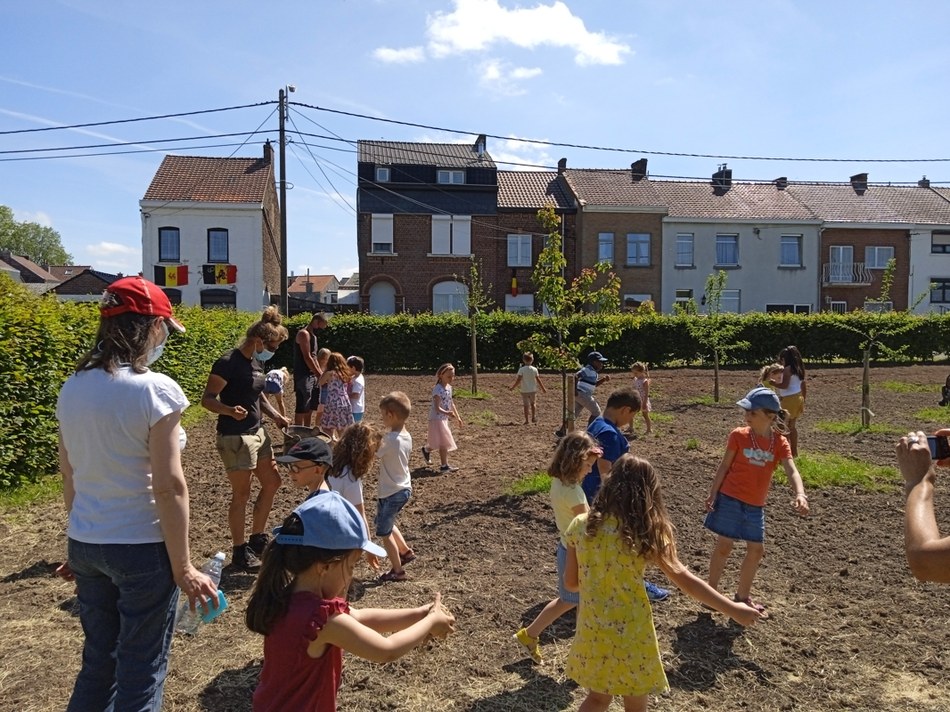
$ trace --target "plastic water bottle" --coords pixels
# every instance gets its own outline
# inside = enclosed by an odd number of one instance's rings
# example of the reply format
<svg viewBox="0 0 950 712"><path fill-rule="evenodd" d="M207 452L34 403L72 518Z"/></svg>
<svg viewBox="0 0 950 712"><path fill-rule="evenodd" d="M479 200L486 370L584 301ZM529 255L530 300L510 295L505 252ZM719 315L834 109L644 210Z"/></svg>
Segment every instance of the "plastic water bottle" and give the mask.
<svg viewBox="0 0 950 712"><path fill-rule="evenodd" d="M211 599L208 600L209 614L202 614L200 605L196 607L196 612L191 612L187 595L183 597L176 616L176 631L188 635L195 635L201 621L210 621L223 611L227 604L222 592L218 590L218 608L214 609ZM217 552L214 557L210 559L202 566L201 571L214 581L215 585L219 587L223 567L226 556L224 552Z"/></svg>

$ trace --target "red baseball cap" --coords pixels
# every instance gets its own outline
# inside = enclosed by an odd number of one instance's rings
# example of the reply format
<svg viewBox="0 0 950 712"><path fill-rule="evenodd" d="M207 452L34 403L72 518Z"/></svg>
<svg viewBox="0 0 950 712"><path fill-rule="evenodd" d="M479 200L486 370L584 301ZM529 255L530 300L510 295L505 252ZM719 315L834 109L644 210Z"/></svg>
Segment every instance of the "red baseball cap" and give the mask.
<svg viewBox="0 0 950 712"><path fill-rule="evenodd" d="M107 318L128 312L144 315L164 318L170 327L180 332L185 332L185 327L174 317L170 301L162 289L142 276L139 275L118 279L107 287L100 303L100 316Z"/></svg>

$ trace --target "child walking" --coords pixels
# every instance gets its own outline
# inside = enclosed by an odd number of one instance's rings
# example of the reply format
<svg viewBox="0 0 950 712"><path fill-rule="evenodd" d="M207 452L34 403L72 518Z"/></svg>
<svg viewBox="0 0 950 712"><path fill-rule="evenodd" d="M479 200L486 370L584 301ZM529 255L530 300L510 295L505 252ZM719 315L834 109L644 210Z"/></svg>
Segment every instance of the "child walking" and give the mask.
<svg viewBox="0 0 950 712"><path fill-rule="evenodd" d="M735 600L765 614L765 607L751 599L751 586L764 553L765 504L773 474L778 465L782 465L795 496L792 505L797 514L808 515L809 507L802 480L793 459L789 444L784 435L787 431L784 424L785 414L778 397L770 388L758 387L736 403L744 410L745 427L735 428L729 435L725 453L717 471L705 504L707 513L704 526L719 536L711 556L708 583L717 589L727 560L737 540L746 541L746 554L741 565Z"/></svg>
<svg viewBox="0 0 950 712"><path fill-rule="evenodd" d="M678 587L693 598L724 613L742 625L753 625L761 616L756 610L725 598L691 572L678 559L672 523L664 503L658 477L648 461L626 454L617 459L593 502L589 513L574 518L565 535L566 547L565 588L579 592L584 605L578 607L577 628L564 673L589 691L579 712L607 711L613 697L622 695L625 712L647 710L648 696L669 688L660 657L651 608L642 582L645 564L657 564Z"/></svg>
<svg viewBox="0 0 950 712"><path fill-rule="evenodd" d="M770 382L776 389L781 399L781 407L788 412L786 422L792 457L798 457L798 436L797 421L804 412L805 400L807 394L805 370L800 352L793 344L783 349L779 355L778 361L783 367L782 377L773 377Z"/></svg>
<svg viewBox="0 0 950 712"><path fill-rule="evenodd" d="M380 664L398 659L430 638L444 638L454 630L454 616L443 606L438 592L432 603L417 608L356 610L345 599L355 566L364 551L381 557L385 552L369 540L362 518L353 506L337 494L332 492L308 499L286 519L263 554L263 564L248 602L245 618L248 629L265 636L263 668L253 698L253 712L335 711L344 650Z"/></svg>
<svg viewBox="0 0 950 712"><path fill-rule="evenodd" d="M365 380L363 375L364 363L363 357L355 356L351 356L347 359L347 363L354 375L349 385L348 392L354 422L358 423L362 421L365 410Z"/></svg>
<svg viewBox="0 0 950 712"><path fill-rule="evenodd" d="M343 355L337 352L332 352L329 357L323 374L319 380L319 385L327 385L326 400L320 422L321 429L330 436L332 441L337 441L343 429L354 422L347 387L352 378L352 373Z"/></svg>
<svg viewBox="0 0 950 712"><path fill-rule="evenodd" d="M345 429L333 449L332 464L327 474L327 482L331 490L337 492L353 505L363 518L369 532L369 525L365 510L363 492L363 479L369 472L373 464L382 439L382 434L372 426L364 423L355 423ZM380 565L377 557L367 552L367 562L374 571L379 571Z"/></svg>
<svg viewBox="0 0 950 712"><path fill-rule="evenodd" d="M412 451L412 438L405 426L411 411L411 401L405 393L396 391L388 394L382 398L379 405L385 430L377 453L380 463L378 500L375 527L377 536L381 538L392 568L380 577L381 582L405 581L409 578L402 566L416 559L415 553L408 545L396 524L396 518L408 501L412 491L409 461Z"/></svg>
<svg viewBox="0 0 950 712"><path fill-rule="evenodd" d="M514 390L520 383L524 414L524 425L528 424L530 414L531 423L537 423L536 404L536 393L539 388L542 393L546 393L546 389L539 375L538 369L533 364L533 353L525 352L522 358L523 365L519 369L515 382L510 386L510 390Z"/></svg>
<svg viewBox="0 0 950 712"><path fill-rule="evenodd" d="M651 382L649 378L647 365L643 362L635 362L631 369L634 380L634 386L640 396L641 402L641 406L640 413L642 414L646 428L645 432L648 436L652 431L652 426L650 415L652 408L649 396ZM632 423L631 421L630 431L633 432Z"/></svg>
<svg viewBox="0 0 950 712"><path fill-rule="evenodd" d="M580 482L603 452L594 439L585 432L573 432L560 440L548 468L548 474L552 477L550 495L557 527L560 537L557 544L556 555L558 582L558 597L550 601L529 626L522 628L515 633L515 639L525 647L536 663L542 663L542 658L538 638L542 632L556 620L577 606L579 599L578 593L566 590L564 586L564 572L566 556L565 532L575 516L588 512L588 504Z"/></svg>
<svg viewBox="0 0 950 712"><path fill-rule="evenodd" d="M432 391L431 405L429 410L427 442L422 448L423 457L427 465L431 465L431 451L438 451L440 458L440 473L457 472L459 467L448 465L448 452L456 450L457 446L448 422L450 417L455 419L460 428L463 424L453 400L452 384L455 376L455 367L450 363L445 363L438 368L436 375L436 383Z"/></svg>

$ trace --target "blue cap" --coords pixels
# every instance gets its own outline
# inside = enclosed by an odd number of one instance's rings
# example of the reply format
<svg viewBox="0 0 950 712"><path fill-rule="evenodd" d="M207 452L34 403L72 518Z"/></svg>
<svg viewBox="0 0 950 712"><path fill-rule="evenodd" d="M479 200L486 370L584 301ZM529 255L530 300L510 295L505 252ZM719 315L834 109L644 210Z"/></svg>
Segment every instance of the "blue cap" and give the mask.
<svg viewBox="0 0 950 712"><path fill-rule="evenodd" d="M280 527L274 530L276 542L280 544L309 546L332 550L346 550L361 549L377 556L385 557L386 553L384 549L370 541L363 518L355 507L338 493L330 491L308 498L292 512L299 517L303 525L303 534L283 534Z"/></svg>
<svg viewBox="0 0 950 712"><path fill-rule="evenodd" d="M779 398L774 391L766 387L757 387L752 390L742 399L737 401L737 405L746 410L751 410L762 409L777 412L781 411L781 404Z"/></svg>
<svg viewBox="0 0 950 712"><path fill-rule="evenodd" d="M595 361L600 361L598 362L604 363L608 362L608 359L604 357L599 351L594 351L589 354L587 359L588 363Z"/></svg>

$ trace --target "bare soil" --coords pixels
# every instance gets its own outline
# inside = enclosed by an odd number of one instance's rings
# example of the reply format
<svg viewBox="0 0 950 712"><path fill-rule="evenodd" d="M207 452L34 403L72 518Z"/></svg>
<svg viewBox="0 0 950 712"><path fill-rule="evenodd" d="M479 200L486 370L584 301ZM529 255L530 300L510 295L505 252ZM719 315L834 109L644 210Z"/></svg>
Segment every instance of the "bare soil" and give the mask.
<svg viewBox="0 0 950 712"><path fill-rule="evenodd" d="M903 497L899 486L876 492L836 487L810 492L812 513L806 520L793 515L788 488L776 484L768 507L767 552L753 592L771 611L772 619L746 632L677 591L653 610L671 690L651 701L654 710L950 710L948 625L950 621L950 587L920 584L911 577L903 558ZM439 590L457 617L458 633L446 642L434 642L385 667L346 656L340 710L477 711L575 709L584 694L562 672L573 634L574 618L567 615L541 638L546 663L536 667L510 637L556 593L553 518L545 494L516 496L507 493L513 481L544 468L551 453L560 411L559 379L549 374L538 426L522 425L520 396L507 390L512 374L481 374L478 385L492 397L484 400L456 399L466 425L457 434L460 449L450 457L462 470L443 476L425 467L417 451L424 438L430 376L367 375L369 401L393 389L409 393L415 406L409 427L415 438L414 492L399 524L420 558L408 566L412 581L377 586L367 568L358 569L354 606L419 606ZM0 513L0 709L27 712L64 708L80 661L82 638L73 587L52 575L65 553L65 512L58 501ZM648 438L639 419L632 451L651 460L662 475L683 562L704 577L713 538L702 527L703 501L730 430L742 420L733 402L755 384L750 370L723 373L721 405L697 402L713 392L711 371L687 369L652 372L654 410L661 417ZM193 638L174 641L165 698L166 711L246 711L260 670L263 639L244 628L243 612L254 577L226 569L222 583L233 608ZM893 465L896 434L830 434L815 428L817 422L857 418L860 404L860 369L810 369L808 409L800 424L802 453L843 453L879 465ZM214 422L207 418L189 428L189 443L183 457L191 491L193 556L197 562L230 547L225 521L229 489L214 448ZM946 366L874 368L871 388L876 421L903 430L946 425L914 419L920 408L936 405ZM273 526L303 498L289 483L281 489L272 516ZM735 552L722 582L731 594L742 550ZM927 392L896 392L883 382L927 385ZM609 387L630 383L629 374L615 374ZM366 484L372 516L375 477ZM655 568L648 576L660 585L670 585ZM469 378L461 373L455 386L470 388ZM950 531L950 515L941 516L943 531Z"/></svg>

